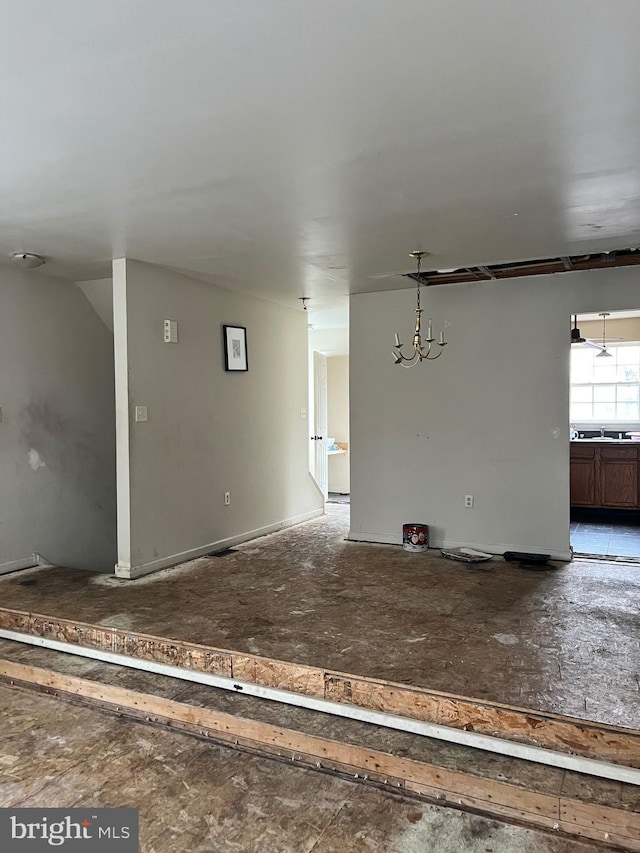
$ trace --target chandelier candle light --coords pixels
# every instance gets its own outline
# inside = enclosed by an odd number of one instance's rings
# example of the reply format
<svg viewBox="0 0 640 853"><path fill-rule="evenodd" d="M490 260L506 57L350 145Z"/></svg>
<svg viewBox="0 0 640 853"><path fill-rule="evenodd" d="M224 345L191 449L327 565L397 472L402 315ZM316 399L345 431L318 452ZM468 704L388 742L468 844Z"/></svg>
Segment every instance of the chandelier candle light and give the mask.
<svg viewBox="0 0 640 853"><path fill-rule="evenodd" d="M402 345L397 332L395 336L395 345L392 351L396 363L408 368L425 360L434 360L440 357L444 348L447 344L443 330L440 334L438 342L439 350L436 355L430 355L434 340L432 328L432 318L428 319L428 328L424 343L421 334L421 316L422 312L420 294L421 282L420 277L421 261L423 257L429 254L428 252L417 251L410 253L411 257L416 258L418 266L417 273L413 276L417 282L417 302L415 324L415 330L413 338L413 353L406 357L402 352Z"/></svg>

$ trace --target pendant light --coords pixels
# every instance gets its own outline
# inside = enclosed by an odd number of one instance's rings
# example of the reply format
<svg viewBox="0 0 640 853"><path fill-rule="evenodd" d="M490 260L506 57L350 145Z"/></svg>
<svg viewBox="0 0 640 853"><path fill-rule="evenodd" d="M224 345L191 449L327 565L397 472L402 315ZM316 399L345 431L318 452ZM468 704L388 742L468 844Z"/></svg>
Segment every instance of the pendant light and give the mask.
<svg viewBox="0 0 640 853"><path fill-rule="evenodd" d="M610 316L610 312L600 312L599 314L603 319L602 344L602 351L598 353L596 357L612 357L612 353L607 350L606 345L606 317Z"/></svg>

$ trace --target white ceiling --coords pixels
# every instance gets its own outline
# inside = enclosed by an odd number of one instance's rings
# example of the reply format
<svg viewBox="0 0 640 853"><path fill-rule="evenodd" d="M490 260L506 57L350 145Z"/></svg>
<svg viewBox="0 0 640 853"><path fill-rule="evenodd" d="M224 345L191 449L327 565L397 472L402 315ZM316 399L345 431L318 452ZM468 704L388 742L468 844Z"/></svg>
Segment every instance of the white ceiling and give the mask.
<svg viewBox="0 0 640 853"><path fill-rule="evenodd" d="M269 0L0 0L0 100L3 120L0 138L0 255L21 250L47 255L46 273L90 280L109 274L111 257L124 255L172 267L293 306L306 294L313 322L334 324L348 293L413 286L408 280L376 276L413 267L407 253L417 247L432 250L431 269L640 245L640 4L635 0L536 0Z"/></svg>

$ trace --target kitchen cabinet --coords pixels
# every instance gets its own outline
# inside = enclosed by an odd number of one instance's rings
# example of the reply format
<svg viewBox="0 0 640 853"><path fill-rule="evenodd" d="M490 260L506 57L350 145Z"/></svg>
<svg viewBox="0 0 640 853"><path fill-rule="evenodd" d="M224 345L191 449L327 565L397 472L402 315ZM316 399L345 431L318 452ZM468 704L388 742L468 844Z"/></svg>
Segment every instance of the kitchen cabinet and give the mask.
<svg viewBox="0 0 640 853"><path fill-rule="evenodd" d="M638 468L637 447L599 447L600 453L600 505L604 507L635 508L639 507L638 494Z"/></svg>
<svg viewBox="0 0 640 853"><path fill-rule="evenodd" d="M571 506L586 507L596 506L595 484L596 480L595 469L595 453L596 449L594 445L572 445L570 456L570 497Z"/></svg>
<svg viewBox="0 0 640 853"><path fill-rule="evenodd" d="M603 444L570 444L570 474L571 506L580 507L598 507L628 509L638 509L640 505L638 474L638 450L637 446Z"/></svg>

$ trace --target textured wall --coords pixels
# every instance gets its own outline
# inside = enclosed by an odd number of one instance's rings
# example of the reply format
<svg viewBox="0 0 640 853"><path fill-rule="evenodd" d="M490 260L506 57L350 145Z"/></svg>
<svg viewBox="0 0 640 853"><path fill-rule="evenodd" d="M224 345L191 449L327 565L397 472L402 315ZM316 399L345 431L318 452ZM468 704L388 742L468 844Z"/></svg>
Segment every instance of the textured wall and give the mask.
<svg viewBox="0 0 640 853"><path fill-rule="evenodd" d="M2 411L0 431L0 567L26 560L34 552L39 552L47 562L65 566L112 571L116 554L113 338L76 285L40 274L1 270L0 275L0 404Z"/></svg>

